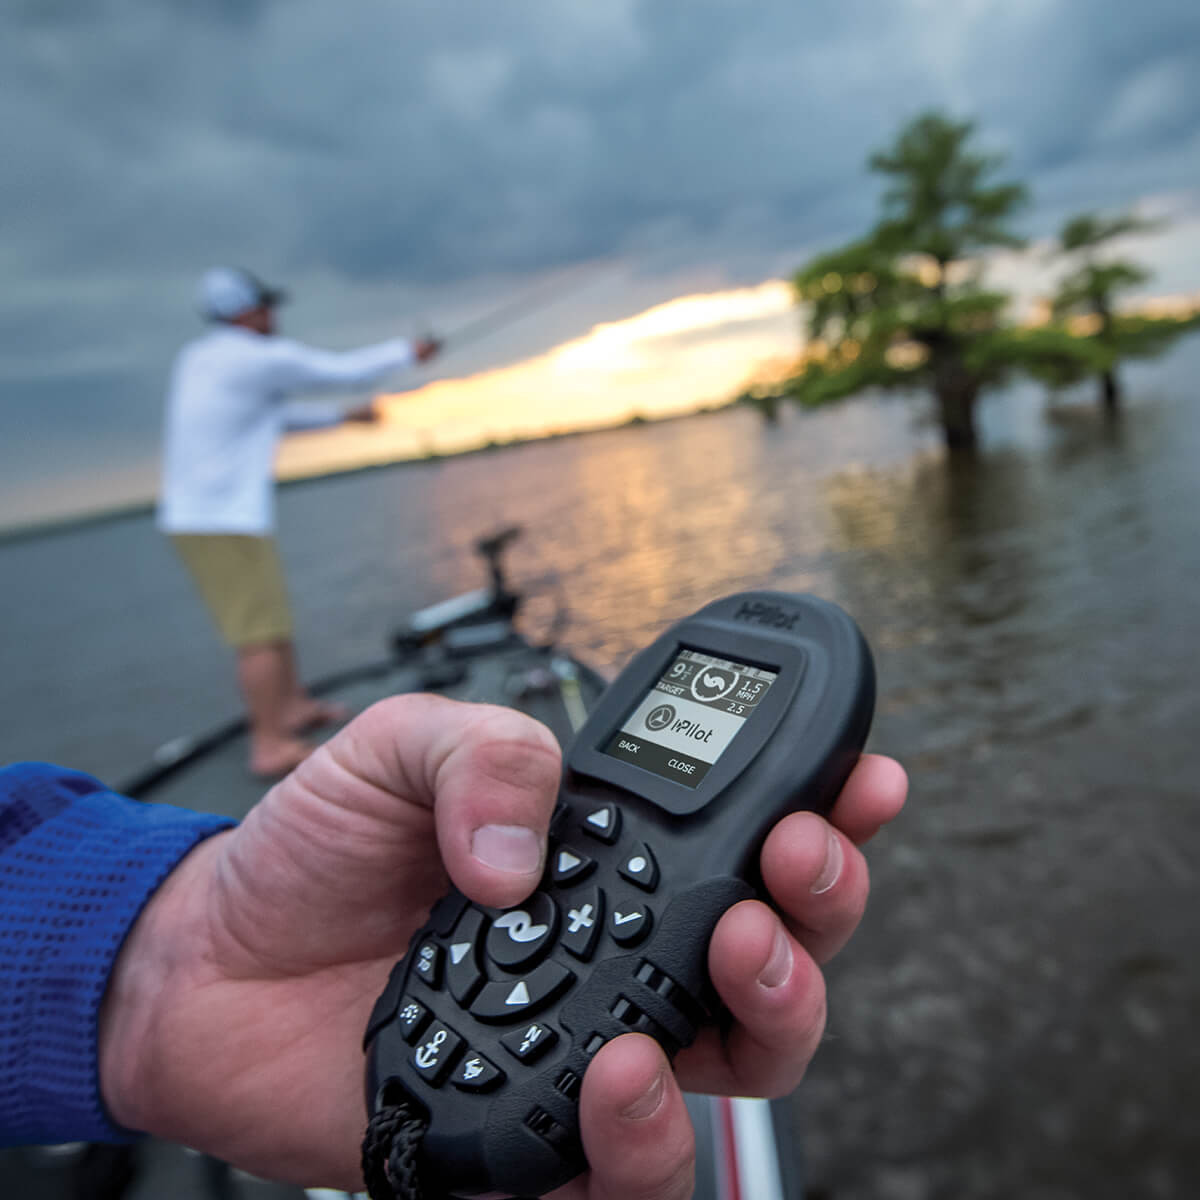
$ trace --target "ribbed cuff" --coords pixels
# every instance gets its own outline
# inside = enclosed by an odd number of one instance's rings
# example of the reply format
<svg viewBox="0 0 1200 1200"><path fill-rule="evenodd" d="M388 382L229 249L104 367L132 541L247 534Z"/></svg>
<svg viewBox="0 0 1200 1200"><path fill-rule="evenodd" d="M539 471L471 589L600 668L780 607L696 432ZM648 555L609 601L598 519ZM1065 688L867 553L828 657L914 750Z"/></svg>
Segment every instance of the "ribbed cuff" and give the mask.
<svg viewBox="0 0 1200 1200"><path fill-rule="evenodd" d="M23 779L15 797L12 789L0 814L0 1025L0 1139L5 1144L128 1140L134 1135L111 1122L101 1099L98 1065L98 1020L107 984L122 943L148 899L182 858L203 839L235 823L223 817L133 801L104 790L79 795L85 777L50 767L42 777ZM35 823L22 818L21 790L34 792ZM72 792L60 808L49 799L49 784L59 797Z"/></svg>

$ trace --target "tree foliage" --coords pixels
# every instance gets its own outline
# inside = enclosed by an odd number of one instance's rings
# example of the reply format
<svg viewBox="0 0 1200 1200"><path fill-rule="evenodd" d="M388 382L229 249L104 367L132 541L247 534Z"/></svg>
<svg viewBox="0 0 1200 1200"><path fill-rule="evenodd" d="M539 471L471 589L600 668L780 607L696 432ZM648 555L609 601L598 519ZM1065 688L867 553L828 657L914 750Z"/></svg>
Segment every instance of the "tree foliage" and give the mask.
<svg viewBox="0 0 1200 1200"><path fill-rule="evenodd" d="M1118 357L1160 352L1178 332L1181 323L1119 314L1112 305L1115 297L1149 278L1137 264L1100 257L1100 251L1114 238L1146 229L1149 225L1133 214L1077 216L1064 226L1060 241L1073 263L1055 298L1052 324L1035 328L1017 327L1008 316L1009 296L984 286L983 265L987 254L1025 245L1010 223L1028 199L1024 185L1001 177L1004 157L976 149L974 123L927 112L903 127L892 146L870 155L869 168L886 179L877 222L863 237L811 259L793 275L793 289L802 313L806 343L802 369L772 393L754 390L744 398L773 418L781 397L808 407L829 403L866 388L925 389L933 394L946 442L952 449L975 446L975 405L981 391L1024 371L1055 385L1111 372ZM1098 327L1077 329L1080 314L1091 314Z"/></svg>
<svg viewBox="0 0 1200 1200"><path fill-rule="evenodd" d="M1161 223L1147 220L1130 211L1111 215L1084 213L1070 218L1060 230L1057 253L1069 266L1051 302L1057 328L1064 333L1073 327L1090 352L1076 363L1074 371L1069 367L1038 371L1049 383L1060 386L1091 377L1099 379L1101 402L1110 413L1116 413L1121 397L1116 368L1123 359L1156 357L1166 351L1178 338L1196 326L1196 320L1149 316L1120 310L1121 297L1148 281L1152 274L1133 261L1112 256L1111 244L1120 237L1160 229Z"/></svg>
<svg viewBox="0 0 1200 1200"><path fill-rule="evenodd" d="M794 291L803 308L808 344L805 368L787 384L787 393L800 404L813 405L844 397L864 387L932 389L948 445L970 447L975 443L974 407L980 388L1005 374L1010 364L998 343L1007 297L982 285L979 256L990 250L1019 247L1024 243L1008 223L1026 200L1021 184L997 178L1003 159L973 150L974 125L930 112L905 127L892 147L871 156L870 167L887 178L879 221L865 237L810 261L793 278Z"/></svg>

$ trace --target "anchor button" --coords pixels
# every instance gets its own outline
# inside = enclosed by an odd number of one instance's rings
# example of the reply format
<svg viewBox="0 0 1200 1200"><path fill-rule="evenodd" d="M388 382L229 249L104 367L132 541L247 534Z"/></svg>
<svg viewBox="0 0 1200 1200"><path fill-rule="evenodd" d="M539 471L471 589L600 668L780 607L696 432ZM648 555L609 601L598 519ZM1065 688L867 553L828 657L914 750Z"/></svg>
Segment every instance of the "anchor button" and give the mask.
<svg viewBox="0 0 1200 1200"><path fill-rule="evenodd" d="M420 1039L411 1059L414 1068L427 1082L436 1087L441 1085L464 1044L464 1040L441 1022L435 1022Z"/></svg>

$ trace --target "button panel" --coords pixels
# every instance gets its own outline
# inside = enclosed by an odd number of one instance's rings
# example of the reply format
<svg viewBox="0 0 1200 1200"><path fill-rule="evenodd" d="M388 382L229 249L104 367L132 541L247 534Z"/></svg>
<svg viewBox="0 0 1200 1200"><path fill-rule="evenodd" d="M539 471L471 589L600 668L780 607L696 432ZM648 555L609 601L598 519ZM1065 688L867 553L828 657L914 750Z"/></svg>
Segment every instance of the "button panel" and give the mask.
<svg viewBox="0 0 1200 1200"><path fill-rule="evenodd" d="M617 803L596 800L573 804L557 818L542 889L509 910L482 909L465 903L431 935L418 942L410 967L428 989L445 996L446 1011L416 985L409 984L393 1019L407 1045L411 1068L431 1087L451 1086L467 1096L499 1090L511 1074L540 1069L542 1060L549 1059L556 1092L576 1102L582 1077L580 1065L554 1061L564 1041L555 1021L556 1004L577 980L568 964L616 955L649 939L655 916L645 901L660 886L660 870L651 845L637 837ZM613 998L609 1017L623 1027L663 1034L645 1016L633 991ZM611 1027L602 1033L577 1030L566 1046L590 1057L613 1033ZM545 1109L531 1112L528 1126L553 1142L558 1133ZM654 987L660 973L644 960L634 986ZM454 1027L452 1006L469 1026ZM499 1026L490 1036L482 1026ZM677 990L664 976L664 987Z"/></svg>

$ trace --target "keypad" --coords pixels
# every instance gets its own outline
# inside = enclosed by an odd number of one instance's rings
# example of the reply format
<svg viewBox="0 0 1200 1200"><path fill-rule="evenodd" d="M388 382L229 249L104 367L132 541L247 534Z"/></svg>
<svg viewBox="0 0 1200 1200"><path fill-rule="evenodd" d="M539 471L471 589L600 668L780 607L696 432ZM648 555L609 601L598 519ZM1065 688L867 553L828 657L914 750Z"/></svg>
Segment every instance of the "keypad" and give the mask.
<svg viewBox="0 0 1200 1200"><path fill-rule="evenodd" d="M512 909L496 911L465 905L441 926L450 933L423 938L415 948L411 970L429 989L446 996L444 1013L417 984L400 998L394 1021L408 1046L411 1066L432 1088L449 1085L463 1093L485 1093L504 1085L508 1074L495 1058L504 1059L509 1073L533 1066L561 1044L561 1034L540 1014L567 993L577 977L566 962L591 963L607 944L611 955L645 942L654 928L654 915L646 901L658 888L661 873L652 847L644 840L623 837L623 813L615 803L598 802L561 813L557 820L543 888ZM612 1017L625 1027L662 1035L628 996L613 997ZM465 1037L453 1028L452 1004L485 1025L500 1026L490 1041L479 1029ZM553 1086L569 1099L577 1099L582 1076L563 1064ZM553 1135L552 1119L541 1109L532 1111L527 1124L544 1136ZM590 1035L580 1047L590 1058L612 1033ZM637 982L654 988L660 973L644 960ZM610 891L619 878L629 885Z"/></svg>

